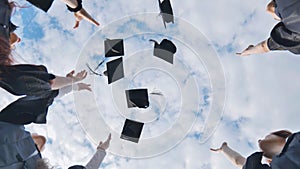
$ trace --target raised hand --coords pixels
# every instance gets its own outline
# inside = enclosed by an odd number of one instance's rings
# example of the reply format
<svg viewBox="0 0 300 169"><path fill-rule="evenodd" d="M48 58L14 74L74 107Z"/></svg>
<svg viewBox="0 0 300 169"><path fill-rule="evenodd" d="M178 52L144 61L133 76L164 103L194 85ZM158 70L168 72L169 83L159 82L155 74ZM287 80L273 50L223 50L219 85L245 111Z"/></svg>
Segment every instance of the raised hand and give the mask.
<svg viewBox="0 0 300 169"><path fill-rule="evenodd" d="M100 141L99 146L98 144L97 150L104 150L108 149L110 143L111 137L111 133L110 133L106 141L104 142Z"/></svg>
<svg viewBox="0 0 300 169"><path fill-rule="evenodd" d="M82 80L86 78L87 74L87 72L88 71L84 70L78 73L74 76L75 72L73 69L71 72L66 75L66 77L72 78L73 80L73 82L77 82Z"/></svg>
<svg viewBox="0 0 300 169"><path fill-rule="evenodd" d="M90 84L83 83L79 83L77 84L78 86L78 91L83 90L85 90L92 91L91 86Z"/></svg>
<svg viewBox="0 0 300 169"><path fill-rule="evenodd" d="M215 149L211 148L210 149L211 151L218 152L222 151L225 146L227 146L227 143L225 142L223 142L220 148Z"/></svg>
<svg viewBox="0 0 300 169"><path fill-rule="evenodd" d="M246 56L251 54L253 53L248 52L255 47L253 46L255 45L249 45L246 49L239 53L235 53L240 56Z"/></svg>

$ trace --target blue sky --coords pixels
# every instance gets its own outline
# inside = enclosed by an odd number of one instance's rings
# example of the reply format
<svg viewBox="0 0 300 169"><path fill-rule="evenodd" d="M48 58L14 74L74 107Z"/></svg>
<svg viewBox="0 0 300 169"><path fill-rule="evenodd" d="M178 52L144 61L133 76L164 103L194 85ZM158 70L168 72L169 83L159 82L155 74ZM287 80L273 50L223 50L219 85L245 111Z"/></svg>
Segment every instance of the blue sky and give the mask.
<svg viewBox="0 0 300 169"><path fill-rule="evenodd" d="M205 121L209 114L209 110L204 110L204 112L184 139L172 149L162 154L149 158L142 158L138 159L121 157L116 154L116 149L112 147L100 168L109 169L119 169L152 168L161 169L165 168L192 169L230 169L235 167L220 154L210 152L209 147L219 147L224 140L226 142L246 156L257 149L257 140L266 134L277 129L289 129L294 132L298 131L298 122L296 118L300 107L298 103L300 96L298 76L300 72L299 63L299 57L287 52L275 52L247 57L239 57L234 54L240 51L250 44L255 44L267 38L273 26L277 23L270 15L265 12L265 7L268 2L258 0L241 2L237 0L220 0L206 1L191 0L184 2L177 0L171 0L175 15L179 19L174 21L183 20L192 25L208 39L220 60L226 81L226 100L222 119L218 124L211 137L203 142L203 136L201 132ZM73 69L79 70L83 58L89 58L82 47L93 41L91 37L95 37L110 26L120 24L113 21L136 14L158 12L158 5L156 0L134 1L129 2L124 0L106 1L83 1L84 7L102 24L99 28L83 21L77 30L73 30L74 18L72 14L66 11L66 7L61 1L56 0L47 14L35 8L16 9L12 20L21 27L15 32L23 39L16 47L16 59L23 63L43 64L47 66L49 71L59 75L64 75ZM85 164L94 152L97 140L87 133L79 118L76 98L71 94L57 101L50 107L47 125L30 125L27 129L47 136L48 141L43 155L55 166L63 168L72 164ZM194 65L193 56L187 48L178 51L178 60L189 65L188 70L193 72L194 68L205 76L205 70ZM141 51L151 49L153 44L144 41L143 36L141 41L136 41L137 37L127 39L130 43L126 47L128 53L134 54L135 43L142 44ZM132 22L138 25L132 32L139 30L148 31L147 27L153 22L147 21ZM3 107L16 98L8 94L1 89L0 93L4 101L0 106ZM172 35L180 26L176 25L169 25L167 30L156 28L166 35ZM118 37L117 31L122 32L127 27L114 26L109 33ZM104 139L107 131L95 126L93 132L99 133L98 137ZM196 83L203 84L203 89L209 84L206 78L198 78ZM154 28L156 22L162 24L161 19L158 14L153 17ZM93 83L93 88L97 91L97 85L91 76L85 81ZM80 92L79 96L89 96L90 93ZM99 45L99 49L104 48L101 44L95 44L95 48ZM215 94L204 90L199 90L203 93ZM25 1L17 0L21 4L25 4ZM205 103L212 102L209 97ZM179 35L189 34L183 31ZM113 142L119 138L113 137ZM201 98L208 97L203 94ZM211 108L209 103L207 109ZM111 109L108 106L105 110ZM196 37L200 35L191 35Z"/></svg>

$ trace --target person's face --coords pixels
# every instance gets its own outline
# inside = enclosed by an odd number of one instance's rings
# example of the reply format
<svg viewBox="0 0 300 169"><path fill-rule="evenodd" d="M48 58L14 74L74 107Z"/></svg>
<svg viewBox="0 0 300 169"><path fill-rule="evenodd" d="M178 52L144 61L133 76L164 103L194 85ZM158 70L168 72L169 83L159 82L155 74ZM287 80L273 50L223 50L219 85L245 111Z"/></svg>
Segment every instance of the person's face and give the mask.
<svg viewBox="0 0 300 169"><path fill-rule="evenodd" d="M272 156L280 154L285 144L285 139L281 137L277 136L273 134L269 134L263 139L262 140L258 140L258 142L260 149L264 152L264 156L269 157L267 158L272 158Z"/></svg>

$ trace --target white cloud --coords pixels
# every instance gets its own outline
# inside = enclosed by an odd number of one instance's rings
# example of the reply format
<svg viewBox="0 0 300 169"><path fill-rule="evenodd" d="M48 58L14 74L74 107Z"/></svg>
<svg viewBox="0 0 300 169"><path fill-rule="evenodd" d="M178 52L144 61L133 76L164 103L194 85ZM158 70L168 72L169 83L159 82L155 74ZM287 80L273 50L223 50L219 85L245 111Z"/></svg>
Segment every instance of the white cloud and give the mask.
<svg viewBox="0 0 300 169"><path fill-rule="evenodd" d="M237 57L234 53L242 50L250 44L254 44L267 38L272 28L276 22L265 11L266 2L258 0L252 1L226 0L203 1L191 0L185 2L172 0L175 15L186 20L197 28L214 44L223 64L227 82L227 95L226 108L222 120L212 138L204 144L200 144L196 138L192 137L187 138L173 149L164 154L152 158L140 159L129 159L117 156L109 153L104 162L103 168L107 169L120 168L125 169L146 168L153 168L160 169L165 168L210 169L229 169L234 167L220 154L216 154L209 151L209 147L219 147L224 140L245 155L257 150L256 140L271 131L283 128L299 131L297 118L299 107L299 92L300 80L298 80L300 69L298 65L299 58L287 52L273 52L268 54L252 56L243 58ZM49 71L62 76L75 67L82 47L95 32L111 22L128 15L146 12L159 12L157 1L119 1L107 1L93 2L83 1L84 6L102 25L98 28L84 21L76 31L72 29L74 22L73 14L66 11L66 7L59 1L55 1L52 7L47 14L39 10L33 10L37 14L31 19L43 28L44 36L40 39L35 40L22 38L24 30L22 29L24 22L18 10L13 17L20 27L18 31L22 39L22 43L18 45L16 52L29 63L46 65ZM48 140L44 156L50 159L50 162L63 168L72 164L85 164L92 155L96 146L85 133L78 121L72 95L69 95L54 103L49 110L48 125L34 125L27 127L34 132L38 132L47 136ZM5 96L0 106L3 107L15 98L1 91L1 96ZM133 46L128 46L128 51L133 51ZM117 119L111 119L112 122L117 123ZM98 44L94 44L93 49L97 48ZM156 19L161 19L158 15ZM195 128L192 132L197 132Z"/></svg>

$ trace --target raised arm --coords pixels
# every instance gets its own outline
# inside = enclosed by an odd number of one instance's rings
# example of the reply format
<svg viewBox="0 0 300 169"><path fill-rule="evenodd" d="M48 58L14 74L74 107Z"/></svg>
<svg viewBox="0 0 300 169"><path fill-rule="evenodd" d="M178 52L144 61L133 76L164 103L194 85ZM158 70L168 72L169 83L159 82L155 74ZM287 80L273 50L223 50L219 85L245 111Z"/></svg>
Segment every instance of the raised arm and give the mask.
<svg viewBox="0 0 300 169"><path fill-rule="evenodd" d="M260 54L269 52L270 50L267 43L267 40L265 40L263 41L258 44L254 46L255 45L249 45L245 50L240 53L236 53L237 55L244 56L255 54Z"/></svg>
<svg viewBox="0 0 300 169"><path fill-rule="evenodd" d="M233 164L242 169L244 165L246 162L246 158L241 155L237 152L230 148L226 142L224 142L221 146L220 148L215 149L211 148L210 150L216 152L222 152Z"/></svg>
<svg viewBox="0 0 300 169"><path fill-rule="evenodd" d="M101 25L100 24L82 7L82 0L61 0L68 6L68 10L72 12L74 12L75 20L75 26L73 27L74 29L79 27L79 24L82 19L84 19L93 24L97 26Z"/></svg>
<svg viewBox="0 0 300 169"><path fill-rule="evenodd" d="M54 90L60 89L64 87L72 85L74 83L76 83L86 78L87 74L88 73L84 70L78 73L74 76L73 77L74 72L72 75L68 76L69 74L65 77L59 76L54 76L56 77L52 80L51 81L51 89Z"/></svg>
<svg viewBox="0 0 300 169"><path fill-rule="evenodd" d="M106 141L104 142L100 141L100 142L97 148L97 151L87 164L85 167L87 168L85 169L95 169L99 168L99 167L101 164L106 154L106 149L108 149L110 142L111 138L111 134L110 133Z"/></svg>

